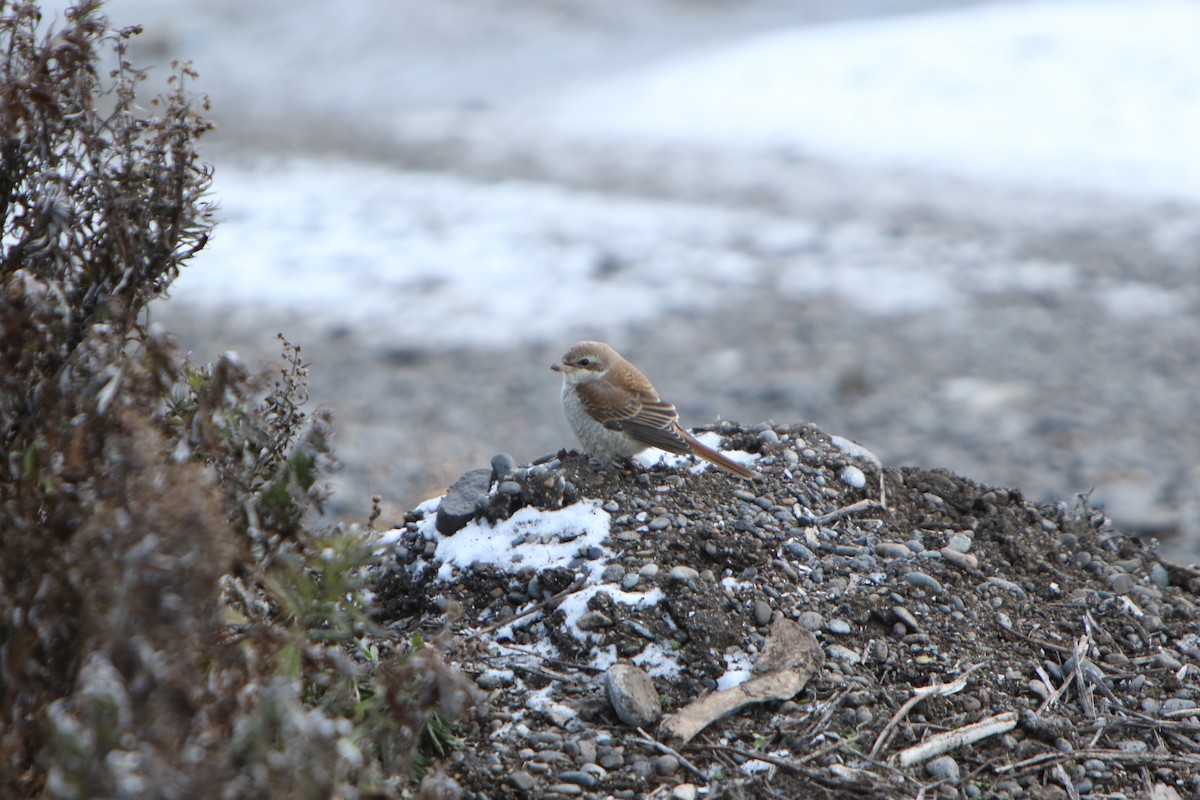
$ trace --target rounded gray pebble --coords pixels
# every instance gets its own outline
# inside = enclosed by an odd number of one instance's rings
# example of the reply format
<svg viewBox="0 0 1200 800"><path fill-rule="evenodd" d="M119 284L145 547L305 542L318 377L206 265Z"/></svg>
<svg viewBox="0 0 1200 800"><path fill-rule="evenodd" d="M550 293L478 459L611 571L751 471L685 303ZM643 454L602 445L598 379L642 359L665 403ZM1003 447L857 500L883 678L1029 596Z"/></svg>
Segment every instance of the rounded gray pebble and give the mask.
<svg viewBox="0 0 1200 800"><path fill-rule="evenodd" d="M945 561L961 569L970 570L977 568L978 564L978 560L975 556L963 551L956 550L948 546L939 550L939 553Z"/></svg>
<svg viewBox="0 0 1200 800"><path fill-rule="evenodd" d="M1160 563L1155 562L1149 569L1149 577L1153 584L1163 589L1167 588L1170 584L1170 577L1166 568Z"/></svg>
<svg viewBox="0 0 1200 800"><path fill-rule="evenodd" d="M1135 582L1133 577L1129 574L1125 572L1119 572L1110 575L1107 581L1111 590L1116 594L1121 595L1126 595L1133 589Z"/></svg>
<svg viewBox="0 0 1200 800"><path fill-rule="evenodd" d="M822 629L825 624L825 619L821 613L814 611L804 611L797 618L797 622L804 628L811 631L817 631Z"/></svg>
<svg viewBox="0 0 1200 800"><path fill-rule="evenodd" d="M509 774L506 778L507 782L514 788L522 792L528 792L532 790L536 784L536 779L526 771L518 771Z"/></svg>
<svg viewBox="0 0 1200 800"><path fill-rule="evenodd" d="M790 557L796 558L808 562L813 561L816 557L812 550L805 545L797 541L793 540L785 544L785 550Z"/></svg>
<svg viewBox="0 0 1200 800"><path fill-rule="evenodd" d="M693 568L685 565L681 565L672 568L668 574L668 579L672 582L686 582L693 581L699 578L699 572Z"/></svg>
<svg viewBox="0 0 1200 800"><path fill-rule="evenodd" d="M894 542L880 542L875 547L875 553L879 556L886 559L892 559L906 557L914 554L905 544Z"/></svg>
<svg viewBox="0 0 1200 800"><path fill-rule="evenodd" d="M866 477L862 470L855 466L850 465L843 468L839 474L839 479L848 486L855 489L862 489L866 484Z"/></svg>
<svg viewBox="0 0 1200 800"><path fill-rule="evenodd" d="M588 789L594 789L599 783L597 775L582 771L568 771L560 774L559 777L562 781L578 785Z"/></svg>
<svg viewBox="0 0 1200 800"><path fill-rule="evenodd" d="M637 587L640 579L638 573L626 573L621 579L620 584L623 590L630 591Z"/></svg>
<svg viewBox="0 0 1200 800"><path fill-rule="evenodd" d="M1154 665L1164 667L1173 671L1179 671L1183 666L1181 661L1170 654L1166 652L1160 652L1154 658Z"/></svg>
<svg viewBox="0 0 1200 800"><path fill-rule="evenodd" d="M915 571L910 571L905 576L905 580L913 585L924 589L935 594L940 594L944 591L942 586L938 580L921 572Z"/></svg>
<svg viewBox="0 0 1200 800"><path fill-rule="evenodd" d="M852 627L848 621L840 618L830 619L825 626L825 630L836 635L849 635L852 631Z"/></svg>
<svg viewBox="0 0 1200 800"><path fill-rule="evenodd" d="M517 464L513 456L505 452L501 452L494 455L491 459L491 466L496 480L502 480L516 470Z"/></svg>
<svg viewBox="0 0 1200 800"><path fill-rule="evenodd" d="M626 576L626 571L625 567L619 564L614 564L606 566L601 575L601 582L606 583L614 583L619 581Z"/></svg>
<svg viewBox="0 0 1200 800"><path fill-rule="evenodd" d="M582 794L582 788L577 785L569 783L559 783L547 787L547 794L554 794L562 796L578 796Z"/></svg>
<svg viewBox="0 0 1200 800"><path fill-rule="evenodd" d="M673 523L670 517L665 515L661 515L654 518L648 525L648 529L652 531L660 531L671 527Z"/></svg>
<svg viewBox="0 0 1200 800"><path fill-rule="evenodd" d="M943 780L953 783L957 783L960 779L960 768L956 760L949 756L941 756L928 761L924 767L926 774L937 780Z"/></svg>
<svg viewBox="0 0 1200 800"><path fill-rule="evenodd" d="M756 600L753 605L753 618L756 625L760 627L764 626L770 623L773 613L770 604L762 600Z"/></svg>
<svg viewBox="0 0 1200 800"><path fill-rule="evenodd" d="M972 546L973 542L970 536L960 533L952 534L948 539L947 546L952 550L962 553L968 553Z"/></svg>
<svg viewBox="0 0 1200 800"><path fill-rule="evenodd" d="M847 647L840 645L832 645L827 648L827 654L832 660L842 662L851 665L855 665L861 662L861 656L855 651Z"/></svg>
<svg viewBox="0 0 1200 800"><path fill-rule="evenodd" d="M660 775L667 776L675 774L678 770L680 765L678 759L674 755L666 754L656 756L653 760L655 771Z"/></svg>
<svg viewBox="0 0 1200 800"><path fill-rule="evenodd" d="M893 614L897 620L905 626L911 632L918 630L920 626L918 621L912 613L908 609L903 606L894 606L892 609Z"/></svg>

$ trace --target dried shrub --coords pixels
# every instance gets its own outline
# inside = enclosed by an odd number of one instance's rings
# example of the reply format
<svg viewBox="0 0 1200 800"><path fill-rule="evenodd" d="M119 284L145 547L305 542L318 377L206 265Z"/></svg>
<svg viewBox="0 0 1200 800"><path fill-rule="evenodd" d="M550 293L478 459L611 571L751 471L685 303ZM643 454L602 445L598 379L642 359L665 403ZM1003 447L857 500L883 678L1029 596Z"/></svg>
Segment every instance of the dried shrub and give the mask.
<svg viewBox="0 0 1200 800"><path fill-rule="evenodd" d="M283 365L275 378L256 375L230 356L199 368L181 357L168 335L140 323L146 304L162 294L209 235L208 172L194 148L209 126L184 84L195 76L178 66L166 92L141 110L136 89L146 76L126 61L126 46L137 29L110 30L95 1L68 9L58 30L46 30L37 4L0 2L0 431L5 453L0 479L0 797L269 797L396 796L417 784L416 768L454 739L445 722L461 718L470 698L463 682L428 645L392 641L370 623L365 575L374 558L372 541L360 531L318 526L323 474L334 464L329 415L304 413L306 369L297 346L283 342ZM101 74L105 57L116 66Z"/></svg>

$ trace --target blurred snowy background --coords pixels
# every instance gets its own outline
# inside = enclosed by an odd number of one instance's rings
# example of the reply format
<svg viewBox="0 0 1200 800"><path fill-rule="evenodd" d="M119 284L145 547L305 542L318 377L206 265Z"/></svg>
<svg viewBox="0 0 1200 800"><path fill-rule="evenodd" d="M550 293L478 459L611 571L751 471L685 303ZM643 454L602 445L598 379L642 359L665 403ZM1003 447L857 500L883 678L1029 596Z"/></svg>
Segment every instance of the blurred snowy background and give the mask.
<svg viewBox="0 0 1200 800"><path fill-rule="evenodd" d="M807 421L861 442L889 463L941 466L1047 500L1089 491L1128 529L1161 536L1194 560L1200 528L1200 4L1179 0L1049 0L982 3L908 0L439 0L358 0L337 4L298 0L111 0L112 21L145 25L133 55L137 64L192 58L220 129L207 143L222 223L157 313L202 361L228 349L270 360L277 330L301 344L312 363L312 398L335 406L343 460L335 512L362 519L375 492L396 512L503 449L523 461L574 443L558 409L558 378L546 368L577 338L606 338L641 366L691 425L716 419Z"/></svg>

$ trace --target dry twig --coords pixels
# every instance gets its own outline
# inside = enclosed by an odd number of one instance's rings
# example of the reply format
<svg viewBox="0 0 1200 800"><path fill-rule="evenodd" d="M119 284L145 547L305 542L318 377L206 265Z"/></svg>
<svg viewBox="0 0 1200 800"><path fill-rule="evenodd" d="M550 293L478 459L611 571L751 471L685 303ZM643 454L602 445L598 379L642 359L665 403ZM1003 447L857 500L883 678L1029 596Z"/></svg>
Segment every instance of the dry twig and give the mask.
<svg viewBox="0 0 1200 800"><path fill-rule="evenodd" d="M943 696L957 693L965 688L968 676L982 665L978 664L969 667L956 679L948 683L934 684L914 690L914 694L900 708L878 736L868 757L874 760L890 740L899 724L915 705L922 700L932 696Z"/></svg>

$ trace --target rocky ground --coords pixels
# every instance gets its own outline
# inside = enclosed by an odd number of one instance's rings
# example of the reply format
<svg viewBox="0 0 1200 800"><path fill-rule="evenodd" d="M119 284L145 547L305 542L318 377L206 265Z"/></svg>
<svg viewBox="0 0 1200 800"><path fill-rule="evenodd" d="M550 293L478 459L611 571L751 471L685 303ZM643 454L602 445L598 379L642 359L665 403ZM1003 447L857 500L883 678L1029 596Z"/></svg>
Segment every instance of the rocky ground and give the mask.
<svg viewBox="0 0 1200 800"><path fill-rule="evenodd" d="M727 448L757 454L758 477L744 483L712 469L663 466L598 469L567 451L529 468L497 456L492 472L473 473L476 486L435 503L409 513L376 580L378 618L400 634L433 637L478 684L482 700L446 767L471 797L996 797L1000 798L1185 797L1200 793L1200 641L1196 620L1200 573L1175 566L1115 529L1102 512L1081 502L1038 504L1014 490L982 485L944 470L881 467L873 454L809 425L744 427L728 422L718 427ZM532 529L508 524L590 505L605 521L600 540L571 524ZM512 552L515 565L443 563L455 537L481 537L493 553ZM696 700L728 698L733 675L750 676L734 709L718 719ZM520 560L551 550L568 554L560 561Z"/></svg>

